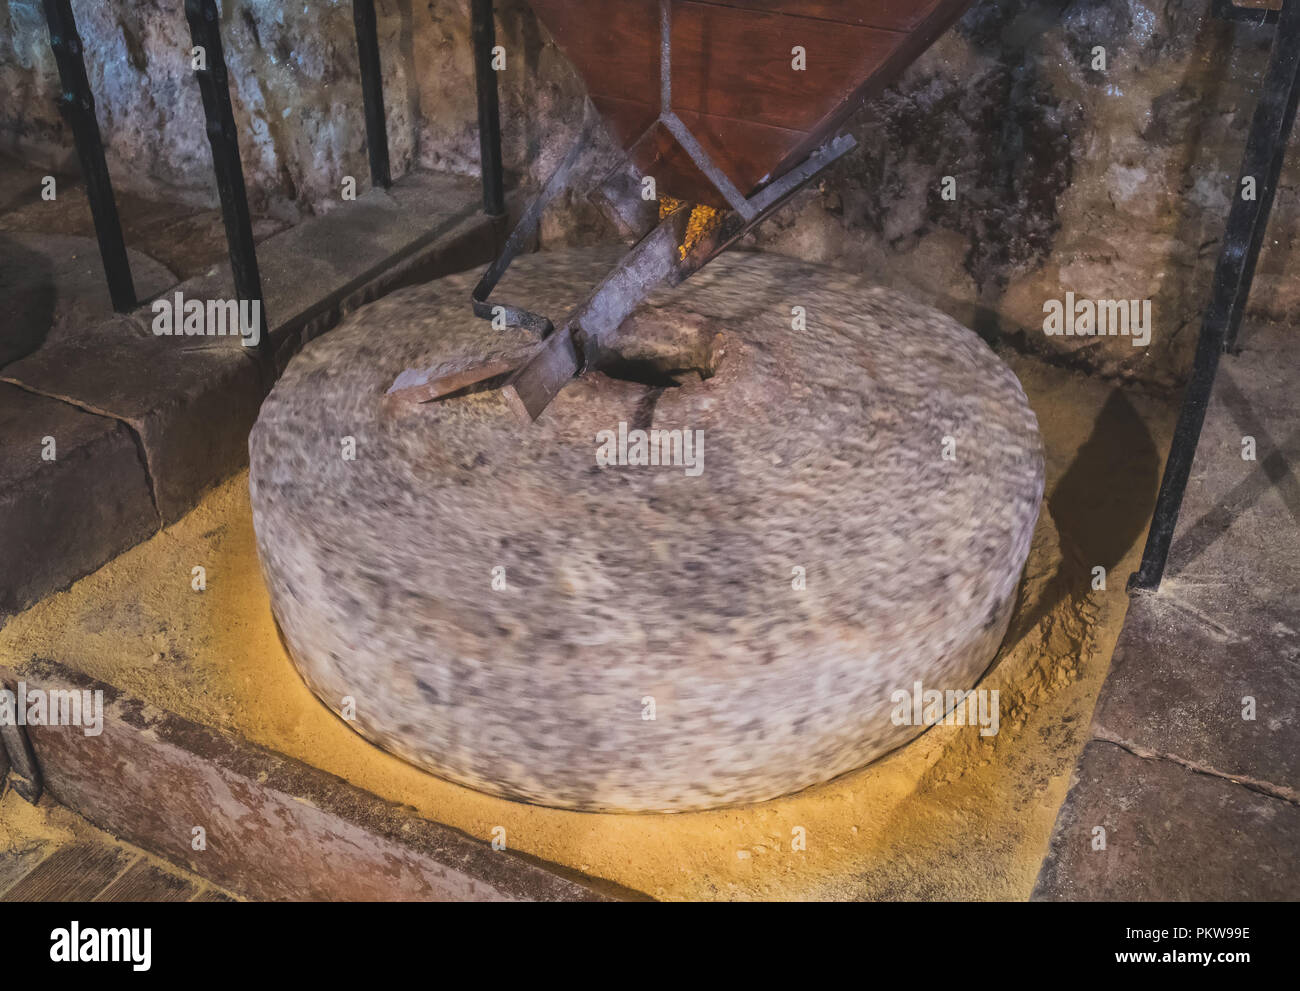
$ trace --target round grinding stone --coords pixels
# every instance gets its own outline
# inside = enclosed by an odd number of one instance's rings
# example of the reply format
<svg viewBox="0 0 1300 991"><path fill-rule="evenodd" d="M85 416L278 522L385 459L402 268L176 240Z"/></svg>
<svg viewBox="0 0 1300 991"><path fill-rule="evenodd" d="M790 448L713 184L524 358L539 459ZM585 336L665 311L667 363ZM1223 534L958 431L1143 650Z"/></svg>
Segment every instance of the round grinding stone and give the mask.
<svg viewBox="0 0 1300 991"><path fill-rule="evenodd" d="M1009 620L1043 492L1043 464L1036 420L1015 377L973 333L941 313L847 274L771 255L728 252L680 288L656 293L625 329L620 362L571 382L533 426L520 425L498 391L483 390L421 405L384 396L399 371L523 352L531 338L472 317L469 274L400 291L362 309L296 356L264 405L251 438L251 491L258 546L275 613L294 662L315 692L353 726L376 743L450 780L506 797L580 810L677 811L770 799L855 769L923 732L921 712L909 717L896 692L970 690L993 659ZM494 296L559 319L604 276L621 252L607 249L540 254L519 259ZM677 464L618 463L618 436L627 432L627 461L638 461L635 430L689 431L696 445L662 448Z"/></svg>

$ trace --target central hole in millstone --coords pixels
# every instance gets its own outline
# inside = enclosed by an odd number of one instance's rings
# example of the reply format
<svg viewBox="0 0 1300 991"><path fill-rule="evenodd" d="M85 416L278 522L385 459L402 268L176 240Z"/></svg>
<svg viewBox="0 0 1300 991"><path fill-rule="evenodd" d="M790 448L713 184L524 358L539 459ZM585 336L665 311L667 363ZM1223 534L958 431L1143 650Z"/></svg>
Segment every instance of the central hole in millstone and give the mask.
<svg viewBox="0 0 1300 991"><path fill-rule="evenodd" d="M677 387L683 384L681 378L693 373L704 379L713 377L725 352L719 321L687 311L644 308L635 312L605 341L588 356L592 367L610 378L661 388Z"/></svg>

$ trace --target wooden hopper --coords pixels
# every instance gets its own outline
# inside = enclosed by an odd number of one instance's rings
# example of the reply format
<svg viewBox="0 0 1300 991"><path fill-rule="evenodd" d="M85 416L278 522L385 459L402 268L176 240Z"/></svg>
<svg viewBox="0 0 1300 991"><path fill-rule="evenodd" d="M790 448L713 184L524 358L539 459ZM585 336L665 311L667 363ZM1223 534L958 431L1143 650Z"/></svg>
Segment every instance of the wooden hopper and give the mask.
<svg viewBox="0 0 1300 991"><path fill-rule="evenodd" d="M971 0L671 0L671 108L711 160L740 194L745 197L803 160L867 100L890 83L965 11ZM661 13L659 0L529 0L532 7L584 79L591 99L614 135L643 175L655 176L660 193L717 207L733 206L661 120ZM804 49L805 69L793 68L795 46Z"/></svg>
<svg viewBox="0 0 1300 991"><path fill-rule="evenodd" d="M894 78L965 10L970 0L653 0L529 0L586 81L591 100L642 175L654 177L661 221L557 328L545 315L487 300L509 263L535 233L544 206L563 188L590 135L591 122L519 222L501 257L489 267L471 296L475 314L533 330L541 339L533 353L500 382L506 399L523 421L534 421L573 376L609 361L608 343L623 322L656 286L678 285L773 212L798 189L856 144L850 135L834 135L849 115ZM472 368L408 368L393 383L388 393L416 403L439 398L506 373L495 358Z"/></svg>

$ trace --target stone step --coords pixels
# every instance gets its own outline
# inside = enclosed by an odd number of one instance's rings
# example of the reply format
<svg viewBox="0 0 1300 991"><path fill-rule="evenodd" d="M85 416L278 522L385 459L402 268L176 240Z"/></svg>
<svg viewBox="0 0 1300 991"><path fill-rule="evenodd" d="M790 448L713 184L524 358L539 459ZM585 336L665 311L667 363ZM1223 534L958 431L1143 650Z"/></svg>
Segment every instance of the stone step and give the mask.
<svg viewBox="0 0 1300 991"><path fill-rule="evenodd" d="M9 470L0 475L0 503L14 507L0 524L0 559L27 562L0 574L0 620L79 578L192 508L204 492L247 464L247 437L265 389L257 365L237 337L167 337L153 333L154 310L147 304L129 314L115 316L75 334L66 334L0 370L0 460ZM484 264L498 252L504 224L482 215L477 182L459 177L417 172L263 241L257 249L270 331L281 367L305 341L331 328L345 313L400 286ZM165 291L160 298L229 299L235 295L227 264ZM40 458L40 438L54 435L58 452L79 452L78 459L56 469Z"/></svg>

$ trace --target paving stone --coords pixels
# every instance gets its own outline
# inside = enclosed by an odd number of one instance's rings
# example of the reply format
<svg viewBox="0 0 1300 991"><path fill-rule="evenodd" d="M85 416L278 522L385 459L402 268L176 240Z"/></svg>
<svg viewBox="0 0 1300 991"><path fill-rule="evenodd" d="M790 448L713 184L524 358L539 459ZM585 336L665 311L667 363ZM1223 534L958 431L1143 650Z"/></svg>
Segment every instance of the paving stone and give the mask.
<svg viewBox="0 0 1300 991"><path fill-rule="evenodd" d="M1049 851L1032 897L1036 900L1294 900L1300 897L1300 807L1224 779L1197 773L1165 759L1143 759L1109 742L1093 741L1086 746L1074 783L1058 818ZM1093 850L1095 826L1105 828L1105 850Z"/></svg>
<svg viewBox="0 0 1300 991"><path fill-rule="evenodd" d="M82 411L65 402L36 395L7 384L0 384L0 563L0 619L29 606L43 596L92 571L157 530L158 522L139 448L129 428L116 420ZM56 460L41 460L44 437L54 437Z"/></svg>
<svg viewBox="0 0 1300 991"><path fill-rule="evenodd" d="M479 185L463 177L421 172L401 177L389 190L371 189L354 200L267 239L256 249L268 322L277 347L314 323L310 338L333 326L344 313L395 288L391 281L395 269L413 269L421 282L489 262L499 250L503 234L502 225L482 215ZM174 287L188 298L230 298L234 292L229 267L223 264L208 273ZM211 338L213 347L240 348L238 338Z"/></svg>
<svg viewBox="0 0 1300 991"><path fill-rule="evenodd" d="M456 238L491 226L482 213L478 183L465 177L420 172L406 175L389 189L371 189L341 208L291 229L268 241L266 249L259 251L263 288L276 327L302 323L328 304L328 294L345 295L427 244ZM489 260L490 254L478 258L465 254L448 271L457 271Z"/></svg>
<svg viewBox="0 0 1300 991"><path fill-rule="evenodd" d="M1222 360L1171 548L1166 574L1169 588L1185 599L1194 595L1208 599L1204 611L1229 615L1242 595L1295 600L1294 590L1300 587L1300 417L1294 406L1294 359L1285 346L1293 348L1294 330L1273 323L1243 326L1242 333L1253 349ZM1254 443L1254 460L1245 459L1247 437Z"/></svg>
<svg viewBox="0 0 1300 991"><path fill-rule="evenodd" d="M85 329L114 316L97 242L91 238L62 235L0 232L0 299L6 300L6 332L0 336L0 367L50 343L81 335ZM127 249L136 295L142 299L158 293L177 282L175 276L159 263L137 250Z"/></svg>
<svg viewBox="0 0 1300 991"><path fill-rule="evenodd" d="M1040 898L1295 898L1300 891L1300 711L1300 475L1300 416L1294 402L1294 329L1283 324L1254 322L1241 327L1241 353L1222 359L1174 537L1164 581L1158 593L1133 595L1073 787L1061 811L1039 886ZM1088 846L1093 825L1111 829L1109 851L1095 855ZM1255 719L1242 717L1252 699Z"/></svg>
<svg viewBox="0 0 1300 991"><path fill-rule="evenodd" d="M1093 735L1146 752L1176 756L1184 762L1257 783L1274 792L1300 801L1300 626L1294 602L1262 602L1249 596L1229 597L1213 615L1179 598L1173 586L1155 596L1138 596L1132 602L1094 718ZM1247 697L1254 699L1254 719L1243 718Z"/></svg>

